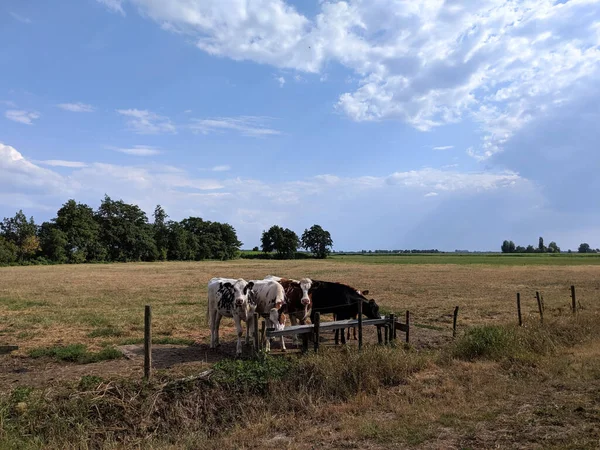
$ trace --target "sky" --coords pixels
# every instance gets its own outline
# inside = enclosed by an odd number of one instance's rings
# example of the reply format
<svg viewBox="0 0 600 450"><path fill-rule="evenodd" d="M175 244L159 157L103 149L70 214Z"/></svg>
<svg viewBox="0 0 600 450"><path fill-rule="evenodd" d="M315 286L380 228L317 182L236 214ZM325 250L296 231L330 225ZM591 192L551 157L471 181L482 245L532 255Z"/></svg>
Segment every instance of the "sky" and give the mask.
<svg viewBox="0 0 600 450"><path fill-rule="evenodd" d="M233 224L245 249L259 244L261 232L276 224L300 233L316 223L331 232L335 250L424 248L498 250L504 238L521 245L536 244L539 236L574 250L583 241L600 248L600 0L299 0L60 0L2 0L0 10L0 217L12 216L19 208L40 222L54 218L57 209L71 197L96 208L105 194L140 206L150 217L157 203L163 206L173 221L192 216Z"/></svg>

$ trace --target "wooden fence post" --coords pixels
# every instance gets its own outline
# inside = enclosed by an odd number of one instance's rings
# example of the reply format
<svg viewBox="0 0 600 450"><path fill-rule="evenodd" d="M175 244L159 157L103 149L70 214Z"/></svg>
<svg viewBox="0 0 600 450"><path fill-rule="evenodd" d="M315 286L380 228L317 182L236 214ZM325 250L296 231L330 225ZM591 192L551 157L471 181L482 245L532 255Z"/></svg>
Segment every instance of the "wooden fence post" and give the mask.
<svg viewBox="0 0 600 450"><path fill-rule="evenodd" d="M318 352L320 342L320 314L318 311L314 316L314 351Z"/></svg>
<svg viewBox="0 0 600 450"><path fill-rule="evenodd" d="M539 291L536 291L536 295L538 306L540 317L541 324L543 324L543 308L541 300Z"/></svg>
<svg viewBox="0 0 600 450"><path fill-rule="evenodd" d="M522 321L521 306L521 302L520 293L517 293L517 304L518 320L519 326L522 326Z"/></svg>
<svg viewBox="0 0 600 450"><path fill-rule="evenodd" d="M389 326L390 325L387 324L383 325L384 329L384 345L388 345L389 341Z"/></svg>
<svg viewBox="0 0 600 450"><path fill-rule="evenodd" d="M407 310L406 313L406 342L407 344L410 343L410 311Z"/></svg>
<svg viewBox="0 0 600 450"><path fill-rule="evenodd" d="M395 324L396 326L395 319L395 313L394 315L393 313L389 315L390 321L390 328L391 326L390 333L390 342L395 341L396 337L396 329Z"/></svg>
<svg viewBox="0 0 600 450"><path fill-rule="evenodd" d="M456 338L457 320L459 310L459 306L456 306L454 310L453 317L453 338Z"/></svg>
<svg viewBox="0 0 600 450"><path fill-rule="evenodd" d="M574 285L571 285L571 289L572 307L572 313L575 314L576 314L577 308L576 298L575 287Z"/></svg>
<svg viewBox="0 0 600 450"><path fill-rule="evenodd" d="M260 341L260 343L259 344L261 349L265 348L266 342L266 320L263 320L261 324Z"/></svg>
<svg viewBox="0 0 600 450"><path fill-rule="evenodd" d="M259 315L256 313L254 313L253 320L253 325L254 351L257 355L259 351L259 340L258 325Z"/></svg>
<svg viewBox="0 0 600 450"><path fill-rule="evenodd" d="M382 326L378 325L377 328L378 344L382 344L383 342L382 332L381 327Z"/></svg>
<svg viewBox="0 0 600 450"><path fill-rule="evenodd" d="M144 379L149 380L151 376L152 354L152 343L151 320L152 314L151 309L151 305L145 305L144 326Z"/></svg>
<svg viewBox="0 0 600 450"><path fill-rule="evenodd" d="M363 339L362 318L362 310L363 304L362 299L359 299L358 304L358 347L359 351L362 350Z"/></svg>

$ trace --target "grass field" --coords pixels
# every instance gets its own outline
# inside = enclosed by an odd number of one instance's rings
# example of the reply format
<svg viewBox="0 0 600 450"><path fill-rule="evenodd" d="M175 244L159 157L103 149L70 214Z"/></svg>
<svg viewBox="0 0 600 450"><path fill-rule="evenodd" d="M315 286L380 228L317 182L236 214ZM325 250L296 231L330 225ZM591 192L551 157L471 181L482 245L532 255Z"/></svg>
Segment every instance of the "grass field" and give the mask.
<svg viewBox="0 0 600 450"><path fill-rule="evenodd" d="M19 344L17 355L0 355L0 448L82 448L92 436L97 447L114 448L145 446L159 448L406 448L597 448L600 444L600 270L593 256L519 257L520 265L508 256L471 256L456 265L456 255L365 256L349 255L324 260L279 261L247 260L220 262L42 266L0 268L0 344ZM217 390L207 399L207 387L201 384L166 394L158 387L114 381L126 376L139 381L140 361L99 361L112 345L140 342L143 335L143 306L153 304L155 341L169 344L207 343L206 285L211 276L262 278L268 274L340 281L370 292L385 312L412 311L415 343L432 334L450 336L453 308L460 305L458 342L401 350L368 349L361 354L327 349L323 355L300 358L281 392L264 384L262 393L233 398L231 392ZM195 346L178 348L199 364L157 373L161 380L180 374L196 373L205 367L206 352ZM582 310L574 320L570 312L570 285L574 284ZM516 291L521 293L526 328L516 328ZM539 327L535 291L544 295L546 327ZM253 383L263 375L241 371L233 377L234 384L245 377ZM223 320L224 341L233 341L231 320ZM461 336L474 326L480 334ZM79 423L80 427L65 428L64 423ZM58 355L69 362L51 362ZM165 426L164 432L149 431Z"/></svg>

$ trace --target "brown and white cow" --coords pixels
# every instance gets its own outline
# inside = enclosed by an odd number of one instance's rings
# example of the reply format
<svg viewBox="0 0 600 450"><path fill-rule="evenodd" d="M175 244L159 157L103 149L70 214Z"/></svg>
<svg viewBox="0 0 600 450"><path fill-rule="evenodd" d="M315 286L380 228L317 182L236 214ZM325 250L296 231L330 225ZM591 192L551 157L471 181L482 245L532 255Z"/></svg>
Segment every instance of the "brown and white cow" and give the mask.
<svg viewBox="0 0 600 450"><path fill-rule="evenodd" d="M298 280L288 279L270 275L264 279L277 281L282 286L285 293L285 302L281 312L289 315L292 326L295 326L298 322L302 325L306 325L306 320L309 318L312 304L311 296L309 292L313 281L308 278ZM296 345L298 336L294 335L293 340Z"/></svg>

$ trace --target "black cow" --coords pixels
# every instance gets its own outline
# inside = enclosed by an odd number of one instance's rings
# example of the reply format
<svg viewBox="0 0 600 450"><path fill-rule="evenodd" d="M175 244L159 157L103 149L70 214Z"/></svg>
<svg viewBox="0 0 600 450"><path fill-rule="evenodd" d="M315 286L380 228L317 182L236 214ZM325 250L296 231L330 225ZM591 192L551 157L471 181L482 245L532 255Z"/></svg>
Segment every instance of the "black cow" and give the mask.
<svg viewBox="0 0 600 450"><path fill-rule="evenodd" d="M356 318L358 310L358 303L362 301L362 310L364 315L370 319L380 319L379 307L373 299L369 300L359 291L349 286L339 283L313 280L309 293L312 299L311 322L314 323L314 316L317 311L321 314L334 314L337 320L347 320L352 318ZM346 342L345 333L342 332L342 343Z"/></svg>

